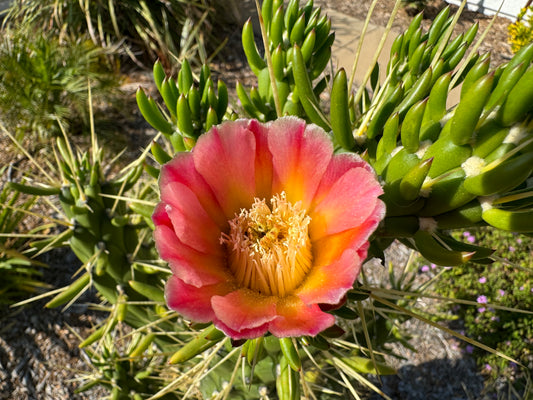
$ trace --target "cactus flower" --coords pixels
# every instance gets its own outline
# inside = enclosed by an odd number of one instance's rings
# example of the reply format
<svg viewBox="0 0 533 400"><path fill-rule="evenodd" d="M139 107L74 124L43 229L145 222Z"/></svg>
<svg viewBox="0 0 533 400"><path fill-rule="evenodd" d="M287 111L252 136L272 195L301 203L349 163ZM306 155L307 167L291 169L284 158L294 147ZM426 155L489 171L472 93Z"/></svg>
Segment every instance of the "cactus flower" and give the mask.
<svg viewBox="0 0 533 400"><path fill-rule="evenodd" d="M359 273L369 245L368 239L384 215L386 207L377 197L383 192L370 166L355 154L334 154L331 140L321 128L294 117L285 117L264 125L254 120L228 121L201 136L191 153L181 153L162 167L159 184L161 201L154 211L155 240L160 256L169 263L172 274L166 286L165 294L168 305L188 319L198 322L213 322L216 327L235 340L260 337L268 332L278 337L315 335L334 324L334 316L322 310L339 303L353 284Z"/></svg>

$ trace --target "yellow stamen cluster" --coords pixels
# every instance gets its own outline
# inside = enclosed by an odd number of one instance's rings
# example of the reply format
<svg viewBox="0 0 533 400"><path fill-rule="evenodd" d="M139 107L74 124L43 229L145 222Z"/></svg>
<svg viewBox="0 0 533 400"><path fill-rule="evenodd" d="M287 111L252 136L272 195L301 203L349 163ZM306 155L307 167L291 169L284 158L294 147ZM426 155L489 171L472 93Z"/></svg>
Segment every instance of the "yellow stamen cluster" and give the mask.
<svg viewBox="0 0 533 400"><path fill-rule="evenodd" d="M312 253L308 230L310 218L302 207L300 202L293 204L287 201L285 192L270 198L270 208L264 199L255 199L254 203L250 209L242 210L230 223L230 234L222 233L221 243L225 244L228 252L228 265L239 285L266 295L284 297L300 285L311 268L312 262Z"/></svg>

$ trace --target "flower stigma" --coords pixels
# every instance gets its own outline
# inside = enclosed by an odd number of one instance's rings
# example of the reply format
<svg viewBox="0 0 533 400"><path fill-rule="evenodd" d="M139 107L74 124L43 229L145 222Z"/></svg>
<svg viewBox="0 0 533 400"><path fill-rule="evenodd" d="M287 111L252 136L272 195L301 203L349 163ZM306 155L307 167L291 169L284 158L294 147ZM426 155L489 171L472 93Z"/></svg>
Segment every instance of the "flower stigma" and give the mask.
<svg viewBox="0 0 533 400"><path fill-rule="evenodd" d="M289 294L303 282L312 265L312 251L308 231L308 227L311 219L302 207L300 202L293 204L287 201L285 193L283 192L270 198L270 208L265 199L255 198L252 206L248 209L244 209L229 222L230 228L229 234L223 233L221 237L221 243L226 245L228 253L228 265L238 284L242 286L265 295L283 297Z"/></svg>

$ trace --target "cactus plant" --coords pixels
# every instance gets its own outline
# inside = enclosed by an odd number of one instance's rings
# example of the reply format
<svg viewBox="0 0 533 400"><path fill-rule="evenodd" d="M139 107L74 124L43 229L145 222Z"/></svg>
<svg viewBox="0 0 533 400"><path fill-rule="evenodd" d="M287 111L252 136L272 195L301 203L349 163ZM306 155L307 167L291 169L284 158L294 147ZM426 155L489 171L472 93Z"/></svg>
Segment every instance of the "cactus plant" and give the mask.
<svg viewBox="0 0 533 400"><path fill-rule="evenodd" d="M522 48L507 65L490 69L490 55L469 51L477 33L477 25L451 40L455 17L446 7L424 32L419 14L394 42L384 81L379 79L379 66L372 66L367 81L354 93L344 70L340 69L330 76L324 75L334 38L328 18L309 1L301 8L298 1L265 0L260 10L265 54L261 56L249 21L243 28L242 43L250 67L258 79L258 86L247 89L238 83L235 91L243 110L230 109L226 86L220 79L215 86L207 66L203 66L196 82L188 62L184 60L176 79L166 76L160 63L154 64L154 80L165 106L161 107L140 88L136 98L143 117L164 137L148 146L157 165L145 168L152 177L146 186L139 183L143 158L134 163L117 179L107 179L101 171L101 154L94 146L92 156L72 153L66 140L57 140L60 173L64 183L35 187L18 184L18 190L58 196L72 227L63 234L85 266L84 274L50 302L50 306L68 303L82 290L92 284L108 302L109 319L81 344L103 343L105 352L91 352L94 361L113 364L112 393L117 399L133 390L138 394L140 378L129 384L127 369L144 368L154 355L144 350L153 350L172 365L160 370L161 384L144 390L157 391L156 398L174 391L186 397L197 391L205 396L256 398L275 391L281 400L310 396L314 384L331 386L342 395L356 391L348 378L364 381L360 375L394 373L381 356L391 341L406 343L396 324L412 316L436 326L433 321L411 308L410 292L416 290L407 272L397 279L391 272L391 291L369 285L364 274L327 298L319 289L307 297L318 298L306 312L293 313L291 323L285 322L298 299L284 295L285 287L267 295L277 298L273 308L259 288L225 278L234 271L196 262L187 263L178 256L206 259L206 253L225 264L229 254L209 253L213 248L231 248L227 226L241 221L260 208L262 199L233 217L233 200L258 191L275 181L288 192L306 192L316 219L313 223L327 225L328 218L316 210L331 187L320 179L313 190L309 189L326 157L311 145L301 151L305 169L292 160L300 157L301 132L327 143L325 147L338 153L359 153L366 163L354 154L335 154L324 180L330 184L345 172L339 165L358 163L370 175L369 163L375 172L374 181L387 212L368 243L368 255L380 257L395 238L435 263L450 266L472 261L489 264L493 250L460 242L449 235L450 230L486 225L524 233L533 233L531 175L533 167L532 104L533 44ZM169 263L173 273L165 292L168 304L200 322L188 322L184 317L161 309L164 300L163 281L169 277L171 269L159 266L147 228L155 228L159 251L176 255ZM115 351L108 341L125 323L134 328L140 340L134 351ZM221 187L219 170L209 170L213 165L234 167L230 172L249 177L250 186ZM280 239L276 227L256 221L251 230L243 234L242 243L254 235L267 243ZM281 126L292 141L264 144L256 138L267 138L265 131ZM273 164L271 176L250 174L246 167L249 160ZM446 100L452 88L462 83L460 103L448 110ZM150 221L157 195L153 178L159 178L162 201ZM247 138L242 130L257 136L241 145L251 152L231 151ZM326 112L319 97L324 91L330 95L330 111ZM224 135L230 135L222 151L211 151ZM318 330L309 318L311 314L325 320ZM220 128L213 125L242 116L256 119L228 122ZM321 247L325 255L337 251L329 242ZM123 360L133 354L147 358L137 363ZM356 253L362 260L367 254L366 241ZM224 296L245 297L248 301L232 303ZM263 214L273 216L274 201L271 208L264 202ZM333 277L322 272L320 289ZM177 241L196 234L197 243ZM285 156L292 164L273 161L276 156ZM233 163L225 162L235 154L243 157ZM197 211L190 221L186 205ZM277 205L286 193L275 193ZM293 320L308 322L304 330ZM358 235L349 230L349 243ZM345 209L356 204L340 201ZM109 379L109 369L98 380ZM308 258L323 256L317 250ZM485 350L492 350L470 339Z"/></svg>

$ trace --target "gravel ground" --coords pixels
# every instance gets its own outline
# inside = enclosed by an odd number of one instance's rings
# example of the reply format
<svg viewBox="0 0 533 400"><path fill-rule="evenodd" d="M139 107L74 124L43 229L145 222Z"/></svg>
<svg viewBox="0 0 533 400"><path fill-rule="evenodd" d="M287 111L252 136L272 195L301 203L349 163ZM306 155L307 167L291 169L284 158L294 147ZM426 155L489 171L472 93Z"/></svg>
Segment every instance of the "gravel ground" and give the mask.
<svg viewBox="0 0 533 400"><path fill-rule="evenodd" d="M45 300L40 300L23 307L0 309L0 400L60 400L67 399L76 400L101 398L106 394L97 388L80 395L73 393L78 386L76 379L82 374L89 372L88 357L78 349L79 337L86 337L90 332L91 327L97 324L101 315L87 306L98 301L93 293L85 293L78 302L65 311L58 309L44 309ZM68 284L72 275L80 266L79 260L70 251L59 249L43 256L43 261L50 266L50 271L45 271L44 281L54 287L62 287Z"/></svg>
<svg viewBox="0 0 533 400"><path fill-rule="evenodd" d="M84 355L77 347L79 340L78 335L83 336L98 320L99 314L82 305L76 305L65 312L43 309L44 300L20 309L0 309L0 400L37 400L97 399L106 395L97 389L81 394L74 394L79 374L90 370ZM413 337L412 342L419 351L415 353L403 348L396 348L406 359L402 361L394 359L389 360L398 370L398 376L382 378L384 392L395 400L410 399L483 400L483 377L477 373L474 361L465 356L454 339L416 320L410 320L404 327ZM47 282L57 288L65 285L78 266L75 258L69 253L55 253L47 260L51 267L46 273ZM493 63L504 62L510 58L510 51L506 41L506 28L510 21L499 17L480 51L493 50ZM242 53L234 47L225 57L226 62L213 66L214 73L221 73L231 89L233 80L250 81L250 74L243 70ZM317 4L338 10L361 19L365 18L370 1L316 0ZM378 25L386 24L394 0L383 0L378 3L372 22ZM460 22L460 27L468 27L475 20L479 21L482 28L488 24L488 18L476 13L466 12ZM145 133L145 125L130 122L128 126L143 145L150 140ZM426 18L423 23L428 26L430 20L443 5L443 1L430 1L425 11ZM395 246L388 256L398 264L406 257L405 249ZM395 26L399 31L408 24L410 17L404 10L400 10ZM134 90L138 84L139 76L130 79L129 86ZM148 73L140 74L145 87ZM419 305L424 308L432 307L431 301ZM375 400L382 397L370 394L367 399ZM234 30L232 40L239 37L239 30ZM382 271L384 267L374 267L374 271ZM96 301L89 296L83 300Z"/></svg>
<svg viewBox="0 0 533 400"><path fill-rule="evenodd" d="M477 370L474 360L464 353L458 340L441 330L415 318L411 318L401 325L403 332L410 337L409 343L414 347L415 351L409 349L400 344L393 343L390 347L391 352L402 358L386 356L387 364L397 369L397 375L385 376L373 379L374 383L388 396L394 400L489 400L483 394L484 378ZM403 266L408 265L416 254L411 250L396 242L385 252L385 266L392 262L395 267L395 274L398 278L403 271ZM365 265L365 272L368 280L372 285L388 287L388 270L381 265L377 260L373 260ZM419 310L429 313L437 308L438 302L434 300L420 297L414 306ZM417 272L414 283L414 287L419 287L433 277L432 272L424 274ZM382 396L375 393L367 393L365 400L380 400Z"/></svg>

